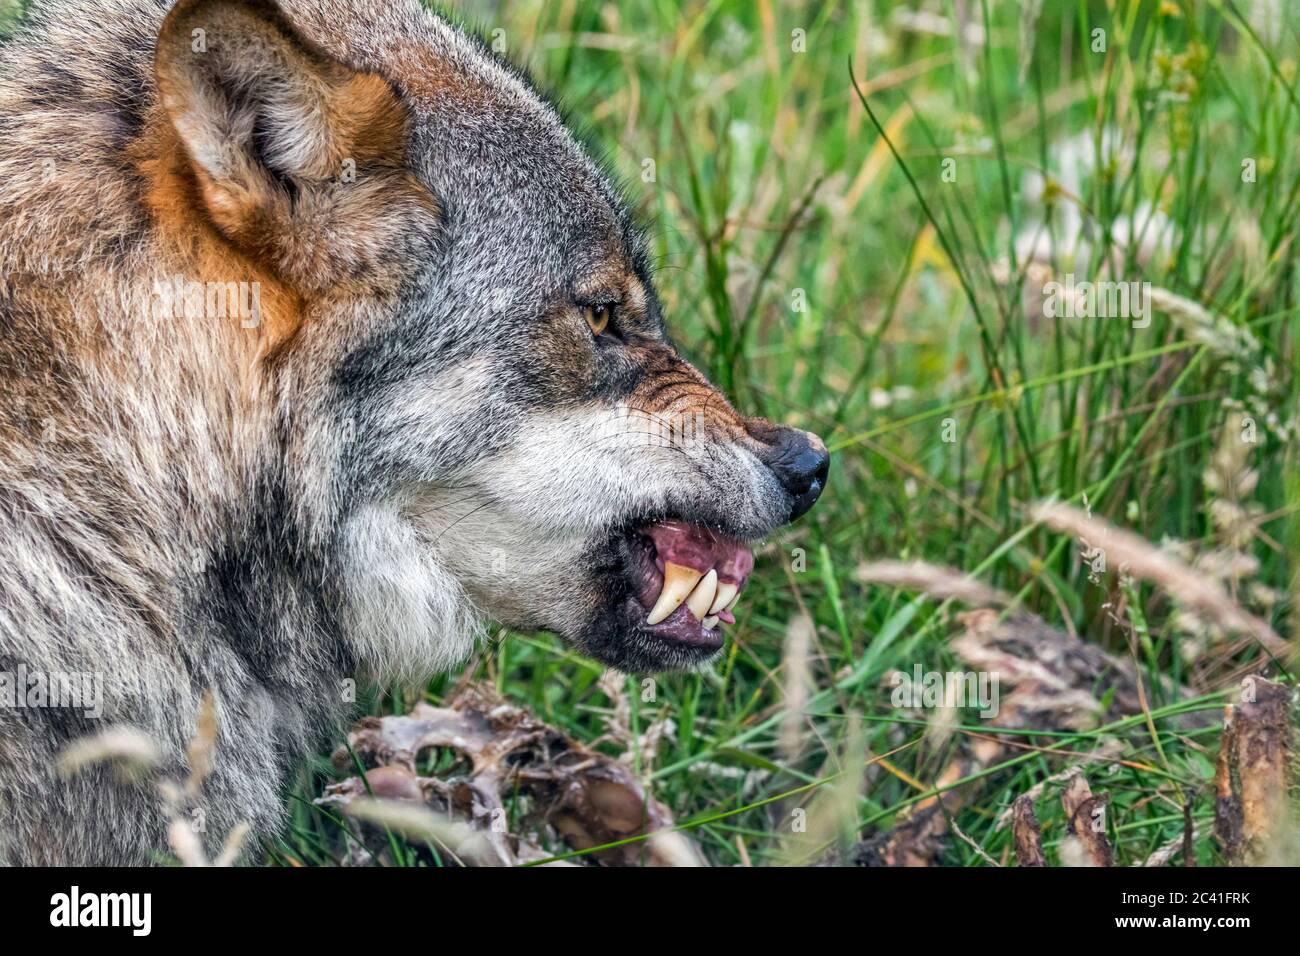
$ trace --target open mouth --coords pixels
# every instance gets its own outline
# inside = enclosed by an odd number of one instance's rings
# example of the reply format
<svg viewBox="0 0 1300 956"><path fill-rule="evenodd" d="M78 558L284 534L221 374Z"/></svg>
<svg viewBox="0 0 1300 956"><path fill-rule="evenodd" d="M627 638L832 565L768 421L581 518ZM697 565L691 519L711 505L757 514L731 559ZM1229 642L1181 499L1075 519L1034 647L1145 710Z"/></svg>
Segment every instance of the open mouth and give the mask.
<svg viewBox="0 0 1300 956"><path fill-rule="evenodd" d="M628 568L633 593L643 615L645 633L664 640L710 649L722 647L722 625L735 622L732 612L754 564L753 552L742 542L686 522L664 521L638 529L632 536L631 558Z"/></svg>

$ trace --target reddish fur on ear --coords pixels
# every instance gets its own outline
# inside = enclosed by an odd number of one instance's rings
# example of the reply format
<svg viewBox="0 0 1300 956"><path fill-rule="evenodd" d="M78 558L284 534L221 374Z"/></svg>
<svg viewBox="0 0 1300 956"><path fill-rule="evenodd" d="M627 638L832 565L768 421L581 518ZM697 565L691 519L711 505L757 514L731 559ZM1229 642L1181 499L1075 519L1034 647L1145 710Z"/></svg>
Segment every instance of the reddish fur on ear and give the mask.
<svg viewBox="0 0 1300 956"><path fill-rule="evenodd" d="M277 5L261 0L181 0L165 19L157 43L155 70L163 110L188 162L167 172L189 179L190 187L173 183L171 204L191 204L228 243L299 296L319 295L340 284L391 285L391 251L414 231L428 232L437 218L437 204L404 165L409 117L407 108L384 77L353 69L322 52L301 35Z"/></svg>

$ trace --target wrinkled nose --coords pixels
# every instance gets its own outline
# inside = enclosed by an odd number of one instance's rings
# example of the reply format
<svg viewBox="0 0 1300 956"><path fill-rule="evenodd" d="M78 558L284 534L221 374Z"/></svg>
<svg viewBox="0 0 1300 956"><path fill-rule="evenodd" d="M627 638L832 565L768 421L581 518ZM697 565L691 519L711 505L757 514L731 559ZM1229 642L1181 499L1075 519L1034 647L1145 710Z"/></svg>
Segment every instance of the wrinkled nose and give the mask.
<svg viewBox="0 0 1300 956"><path fill-rule="evenodd" d="M829 468L829 453L820 438L814 434L791 428L780 428L773 442L773 453L768 464L791 499L790 521L799 518L813 506L825 487Z"/></svg>

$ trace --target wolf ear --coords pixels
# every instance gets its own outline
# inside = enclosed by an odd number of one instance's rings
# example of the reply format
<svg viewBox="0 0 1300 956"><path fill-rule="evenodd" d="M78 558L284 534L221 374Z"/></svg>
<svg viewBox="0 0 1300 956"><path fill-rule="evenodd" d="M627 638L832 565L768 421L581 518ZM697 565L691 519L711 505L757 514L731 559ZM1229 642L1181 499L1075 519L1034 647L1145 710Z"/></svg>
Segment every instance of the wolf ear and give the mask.
<svg viewBox="0 0 1300 956"><path fill-rule="evenodd" d="M270 0L181 0L165 18L158 40L154 66L162 104L187 154L202 206L217 229L238 248L276 270L287 282L304 292L319 291L342 279L363 275L368 260L376 264L414 213L437 214L431 198L404 168L408 110L383 77L351 69L317 49Z"/></svg>

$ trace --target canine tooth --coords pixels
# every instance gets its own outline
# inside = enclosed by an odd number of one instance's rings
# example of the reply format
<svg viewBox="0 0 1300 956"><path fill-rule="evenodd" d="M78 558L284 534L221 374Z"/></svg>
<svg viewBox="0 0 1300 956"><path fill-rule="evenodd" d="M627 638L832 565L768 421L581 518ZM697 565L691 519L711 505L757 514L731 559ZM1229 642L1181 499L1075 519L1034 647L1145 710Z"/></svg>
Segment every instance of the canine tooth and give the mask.
<svg viewBox="0 0 1300 956"><path fill-rule="evenodd" d="M714 601L718 583L716 569L712 569L699 582L686 600L687 607L697 620L703 620L707 615Z"/></svg>
<svg viewBox="0 0 1300 956"><path fill-rule="evenodd" d="M739 592L739 584L719 580L715 600L707 612L711 615L716 615L720 610L728 608L729 603L735 600Z"/></svg>
<svg viewBox="0 0 1300 956"><path fill-rule="evenodd" d="M714 629L719 621L719 617L711 615L712 616L705 617L701 623L704 628L710 630Z"/></svg>
<svg viewBox="0 0 1300 956"><path fill-rule="evenodd" d="M729 603L722 610L732 611L737 604L740 596L739 590L734 597L733 596Z"/></svg>
<svg viewBox="0 0 1300 956"><path fill-rule="evenodd" d="M647 625L655 625L663 621L680 606L703 576L700 571L668 561L664 567L664 578L661 592L654 607L647 618Z"/></svg>

